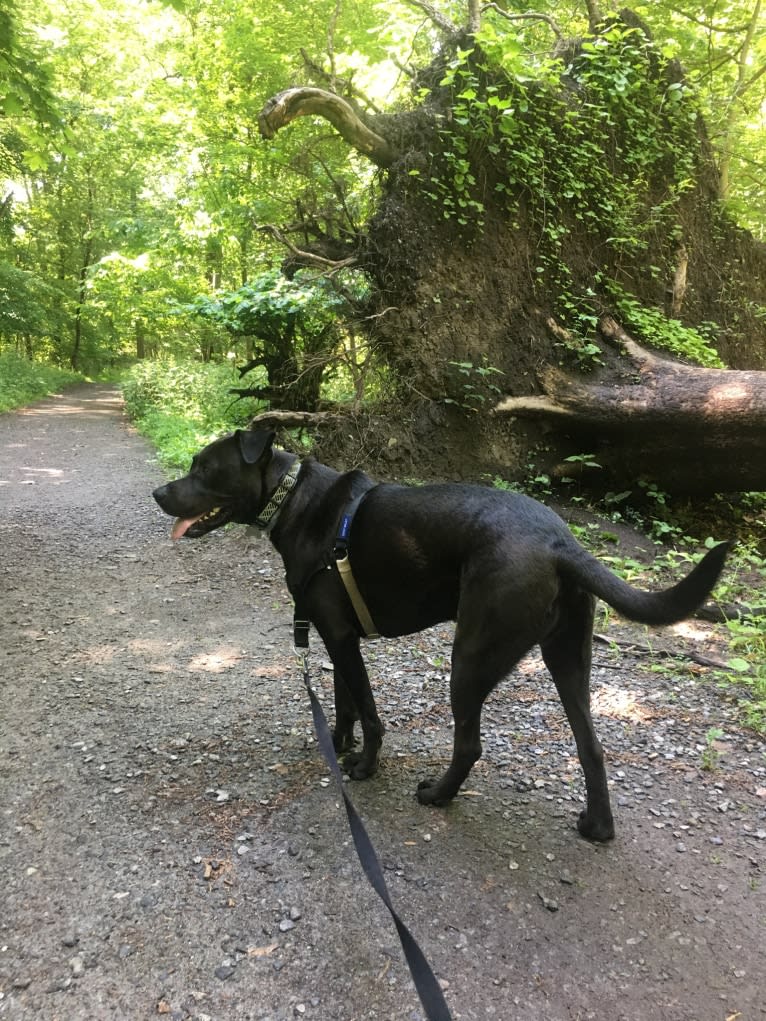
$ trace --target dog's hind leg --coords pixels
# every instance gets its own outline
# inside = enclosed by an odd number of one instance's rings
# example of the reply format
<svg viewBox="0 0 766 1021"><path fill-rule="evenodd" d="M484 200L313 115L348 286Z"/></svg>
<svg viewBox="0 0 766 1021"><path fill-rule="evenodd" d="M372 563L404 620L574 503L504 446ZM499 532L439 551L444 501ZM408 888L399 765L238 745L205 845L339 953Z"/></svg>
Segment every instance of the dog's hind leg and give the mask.
<svg viewBox="0 0 766 1021"><path fill-rule="evenodd" d="M425 780L420 783L417 790L418 800L423 804L444 805L455 796L482 752L480 734L481 712L485 699L531 646L530 642L517 640L513 646L492 634L485 620L485 627L479 628L458 626L453 649L450 687L451 705L455 728L452 760L446 772L437 780Z"/></svg>
<svg viewBox="0 0 766 1021"><path fill-rule="evenodd" d="M554 631L540 645L543 658L553 679L574 735L579 758L584 774L586 790L586 807L579 817L578 828L581 835L590 840L605 841L614 838L614 827L608 792L603 752L594 730L590 708L590 678L593 622L595 601L591 595L579 589L572 589L561 593L559 621Z"/></svg>

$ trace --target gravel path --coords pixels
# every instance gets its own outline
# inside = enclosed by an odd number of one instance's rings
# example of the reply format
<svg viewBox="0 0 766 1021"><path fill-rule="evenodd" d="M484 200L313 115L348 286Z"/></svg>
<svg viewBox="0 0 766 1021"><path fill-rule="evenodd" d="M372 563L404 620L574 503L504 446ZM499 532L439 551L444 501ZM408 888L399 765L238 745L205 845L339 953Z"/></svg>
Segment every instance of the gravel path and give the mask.
<svg viewBox="0 0 766 1021"><path fill-rule="evenodd" d="M267 543L241 529L172 545L167 520L149 497L161 476L147 444L127 427L116 392L94 384L0 418L0 649L4 661L0 734L0 1017L67 1021L125 1019L412 1021L422 1018L388 915L362 880L338 802L313 740L309 710L290 653L290 607L277 558ZM380 774L351 791L381 854L392 895L443 982L455 1021L538 1019L545 1021L750 1021L766 1017L766 891L766 763L764 743L738 726L712 675L682 662L597 646L594 687L597 727L608 754L618 835L611 846L591 846L575 834L583 787L571 737L541 662L534 656L491 698L485 713L485 756L449 810L421 808L413 797L417 781L450 753L447 689L449 627L401 641L369 643L368 658L387 735ZM654 648L686 648L721 656L720 635L706 625L690 625L648 637ZM598 629L646 644L647 632L622 626L613 618ZM317 682L329 707L332 691L321 650L314 648ZM724 733L710 748L705 735L715 726Z"/></svg>

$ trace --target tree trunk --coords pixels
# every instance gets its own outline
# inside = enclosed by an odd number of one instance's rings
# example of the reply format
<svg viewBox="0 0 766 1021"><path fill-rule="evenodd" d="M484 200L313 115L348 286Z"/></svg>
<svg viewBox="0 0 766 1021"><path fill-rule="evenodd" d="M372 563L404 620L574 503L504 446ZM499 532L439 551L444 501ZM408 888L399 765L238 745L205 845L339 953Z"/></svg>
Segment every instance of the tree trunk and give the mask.
<svg viewBox="0 0 766 1021"><path fill-rule="evenodd" d="M138 360L143 360L146 356L145 329L145 325L143 319L137 319L134 323L136 356Z"/></svg>
<svg viewBox="0 0 766 1021"><path fill-rule="evenodd" d="M93 230L95 199L95 186L93 180L89 177L87 187L87 201L85 209L85 221L83 233L83 252L78 276L77 297L74 316L74 332L73 345L70 357L70 365L73 370L78 370L82 344L83 313L87 302L87 288L88 272L93 260L94 241Z"/></svg>
<svg viewBox="0 0 766 1021"><path fill-rule="evenodd" d="M70 365L73 370L78 371L82 344L82 331L83 311L85 307L87 296L87 277L92 255L92 240L89 233L86 243L78 278L77 299L74 315L74 329L73 344L70 356Z"/></svg>
<svg viewBox="0 0 766 1021"><path fill-rule="evenodd" d="M726 200L730 187L730 172L732 147L732 139L740 112L738 108L742 101L742 97L764 72L763 64L753 72L751 62L751 50L758 36L758 27L761 14L762 0L756 0L745 29L744 37L735 50L736 79L733 91L727 101L722 133L722 137L719 143L719 195L722 200Z"/></svg>
<svg viewBox="0 0 766 1021"><path fill-rule="evenodd" d="M557 429L577 437L615 481L630 484L643 475L676 492L724 492L766 489L766 372L701 368L654 356L631 339L614 320L606 316L600 324L601 334L621 345L636 370L632 378L613 382L584 383L551 366L542 372L539 380L545 396L504 398L496 407L496 412L521 417L536 417L556 423Z"/></svg>

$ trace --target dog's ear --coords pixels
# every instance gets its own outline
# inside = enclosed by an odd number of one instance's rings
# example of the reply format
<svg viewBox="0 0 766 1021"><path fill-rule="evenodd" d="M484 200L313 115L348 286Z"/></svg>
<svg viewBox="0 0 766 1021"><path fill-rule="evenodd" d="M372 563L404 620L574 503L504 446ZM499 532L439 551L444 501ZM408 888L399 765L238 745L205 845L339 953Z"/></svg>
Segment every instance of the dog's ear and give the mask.
<svg viewBox="0 0 766 1021"><path fill-rule="evenodd" d="M240 451L244 461L248 464L255 464L270 450L276 435L274 431L264 430L237 430L235 434L239 442Z"/></svg>

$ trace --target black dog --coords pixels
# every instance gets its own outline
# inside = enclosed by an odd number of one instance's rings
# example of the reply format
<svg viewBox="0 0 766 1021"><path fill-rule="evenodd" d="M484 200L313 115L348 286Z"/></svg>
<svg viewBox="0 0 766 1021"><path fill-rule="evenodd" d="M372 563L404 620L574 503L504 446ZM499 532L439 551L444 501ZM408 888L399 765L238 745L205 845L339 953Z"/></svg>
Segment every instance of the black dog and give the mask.
<svg viewBox="0 0 766 1021"><path fill-rule="evenodd" d="M483 703L495 686L533 646L539 645L571 725L585 778L587 802L577 827L587 839L605 841L614 835L602 750L594 732L590 712L589 682L595 595L630 619L650 625L668 625L689 616L704 600L720 575L729 544L717 544L685 579L666 591L651 593L631 588L583 549L556 513L529 497L475 485L447 484L413 487L374 483L359 470L342 474L309 458L300 463L295 454L272 448L273 432L242 430L209 444L193 460L189 475L156 489L153 495L164 512L178 517L171 536L198 537L231 521L264 527L285 562L287 585L297 604L318 630L334 666L336 714L335 745L339 753L351 749L355 720L361 720L362 752L347 757L344 764L354 779L375 773L383 732L359 645L364 632L332 556L341 521L350 526L350 562L364 602L381 636L401 636L447 620L456 620L450 687L455 728L453 758L443 777L420 783L417 794L421 803L444 804L454 797L481 753L480 718Z"/></svg>

